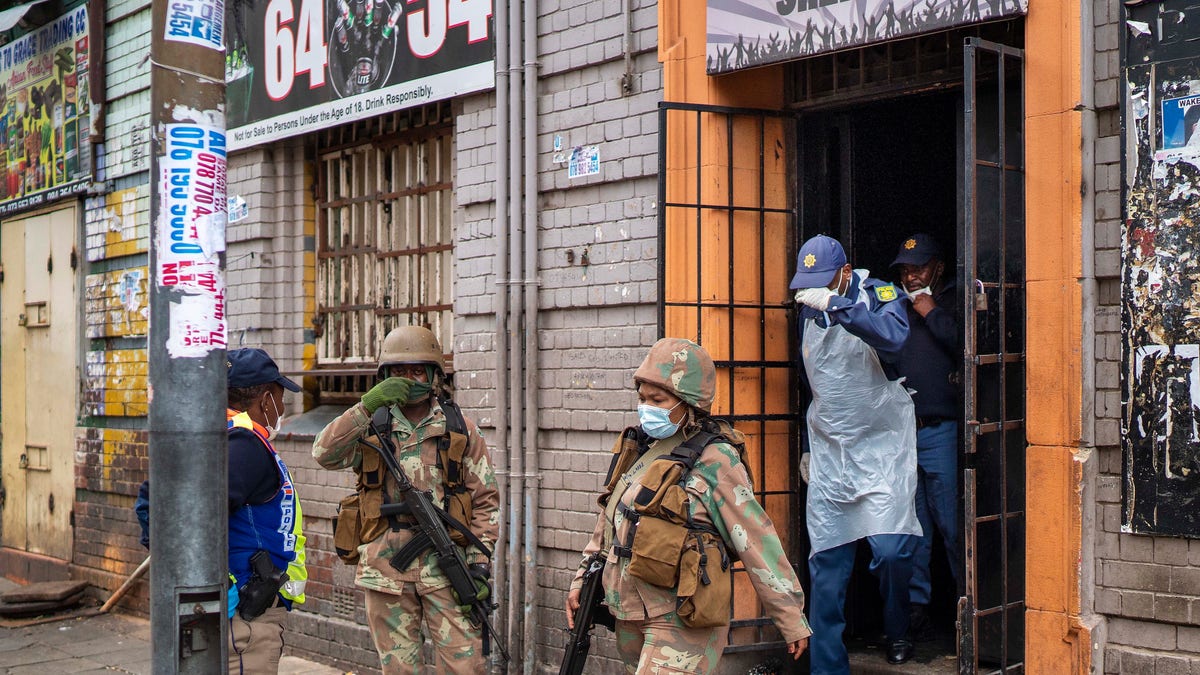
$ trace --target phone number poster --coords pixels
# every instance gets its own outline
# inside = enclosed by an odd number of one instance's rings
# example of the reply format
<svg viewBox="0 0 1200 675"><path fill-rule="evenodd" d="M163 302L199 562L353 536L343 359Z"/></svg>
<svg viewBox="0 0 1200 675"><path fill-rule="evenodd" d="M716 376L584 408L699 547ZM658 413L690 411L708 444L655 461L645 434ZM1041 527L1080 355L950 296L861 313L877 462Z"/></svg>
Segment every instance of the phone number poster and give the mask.
<svg viewBox="0 0 1200 675"><path fill-rule="evenodd" d="M493 0L261 0L253 3L227 3L225 29L228 143L233 150L495 87Z"/></svg>
<svg viewBox="0 0 1200 675"><path fill-rule="evenodd" d="M81 6L37 30L0 47L0 215L38 206L44 203L85 189L90 169L88 107L88 21L85 7Z"/></svg>

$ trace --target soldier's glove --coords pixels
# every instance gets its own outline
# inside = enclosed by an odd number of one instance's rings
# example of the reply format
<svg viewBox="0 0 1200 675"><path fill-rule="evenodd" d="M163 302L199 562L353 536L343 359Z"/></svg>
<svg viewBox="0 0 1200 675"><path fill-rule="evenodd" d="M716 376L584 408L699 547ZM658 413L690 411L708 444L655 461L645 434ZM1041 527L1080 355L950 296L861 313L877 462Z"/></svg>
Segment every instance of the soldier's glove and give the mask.
<svg viewBox="0 0 1200 675"><path fill-rule="evenodd" d="M802 454L800 462L800 474L805 484L810 483L810 469L811 453L806 452Z"/></svg>
<svg viewBox="0 0 1200 675"><path fill-rule="evenodd" d="M377 409L384 406L403 405L408 402L410 388L412 381L401 377L390 377L376 385L361 397L361 401L369 414L373 414Z"/></svg>
<svg viewBox="0 0 1200 675"><path fill-rule="evenodd" d="M468 599L464 606L464 612L468 610L471 603L487 601L491 596L492 590L490 580L491 572L490 565L483 563L473 563L468 566L468 572L475 585L476 593L474 600ZM458 598L459 602L463 602L464 599Z"/></svg>
<svg viewBox="0 0 1200 675"><path fill-rule="evenodd" d="M798 290L795 294L794 298L796 302L812 308L818 311L825 311L828 307L831 298L837 295L836 292L824 287L818 287Z"/></svg>

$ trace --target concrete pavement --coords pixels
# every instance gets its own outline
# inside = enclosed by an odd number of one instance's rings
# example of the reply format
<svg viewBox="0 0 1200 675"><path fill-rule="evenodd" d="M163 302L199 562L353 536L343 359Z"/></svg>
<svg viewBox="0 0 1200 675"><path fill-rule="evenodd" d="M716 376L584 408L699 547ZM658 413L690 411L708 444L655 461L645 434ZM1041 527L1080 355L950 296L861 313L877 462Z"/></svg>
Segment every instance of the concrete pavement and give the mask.
<svg viewBox="0 0 1200 675"><path fill-rule="evenodd" d="M34 625L18 626L18 621L0 622L0 672L15 675L26 673L41 675L55 675L59 673L123 673L151 675L150 622L144 619L118 614L103 614L84 617L66 618ZM345 671L286 655L279 669L280 675L340 675Z"/></svg>

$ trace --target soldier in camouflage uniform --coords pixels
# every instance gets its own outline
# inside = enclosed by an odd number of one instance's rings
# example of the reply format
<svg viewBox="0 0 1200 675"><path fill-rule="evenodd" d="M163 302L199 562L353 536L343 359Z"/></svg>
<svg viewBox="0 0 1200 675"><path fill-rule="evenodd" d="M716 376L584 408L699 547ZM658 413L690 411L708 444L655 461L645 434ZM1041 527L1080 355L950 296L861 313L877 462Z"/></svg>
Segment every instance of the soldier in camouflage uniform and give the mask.
<svg viewBox="0 0 1200 675"><path fill-rule="evenodd" d="M636 535L630 536L631 529L646 528L647 516L631 516L639 490L656 459L670 453L713 422L708 416L714 398L716 374L712 360L702 347L685 339L669 338L657 341L635 374L642 432L649 438L628 460L615 459L610 494L601 500L605 505L583 557L605 549L608 555L603 578L605 602L616 620L616 636L619 652L628 673L713 672L728 641L729 598L725 597L717 611L719 618L707 627L690 627L685 615L686 601L677 590L685 583L682 563L675 584L655 585L631 573L630 540L637 549ZM690 526L720 535L712 538L722 551L708 555L724 560L727 552L741 560L768 616L773 619L795 659L805 650L811 631L803 613L804 594L771 521L754 496L749 476L737 448L731 443L716 439L701 450L692 469L683 474L684 508ZM569 625L579 604L584 567L575 576L566 604ZM724 426L724 435L742 441L739 433Z"/></svg>
<svg viewBox="0 0 1200 675"><path fill-rule="evenodd" d="M432 548L403 571L395 570L388 562L413 535L411 518L399 517L379 537L361 545L355 583L365 591L368 625L385 673L413 673L421 670L422 627L436 649L438 673L477 674L484 670L480 627L471 624L460 608L447 579L438 566ZM368 423L377 409L386 405L391 411L391 436L400 464L416 489L430 491L437 506L446 508L443 468L439 455L439 441L449 433L443 405L431 392L442 390L444 367L441 348L431 331L420 327L400 327L387 334L381 351L380 382L355 405L325 427L314 441L313 456L325 469L362 468L365 447L357 441L370 433ZM498 490L486 442L474 422L464 417L468 442L462 461L463 484L473 506L467 527L491 550L498 534ZM490 576L489 556L471 545L463 551L474 578ZM392 504L404 501L390 476L384 480L385 501Z"/></svg>

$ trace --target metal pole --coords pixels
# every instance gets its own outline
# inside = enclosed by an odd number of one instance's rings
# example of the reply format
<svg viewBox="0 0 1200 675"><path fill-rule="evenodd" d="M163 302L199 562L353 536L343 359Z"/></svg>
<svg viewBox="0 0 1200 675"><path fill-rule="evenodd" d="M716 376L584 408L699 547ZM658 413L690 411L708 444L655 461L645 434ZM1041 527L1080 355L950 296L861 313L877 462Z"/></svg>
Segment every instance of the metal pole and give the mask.
<svg viewBox="0 0 1200 675"><path fill-rule="evenodd" d="M152 672L161 673L224 673L226 665L227 511L227 445L223 409L226 399L225 361L226 335L224 267L226 163L224 106L223 13L217 0L152 0L151 75L151 121L152 125L149 316L149 445L151 492L151 622Z"/></svg>

